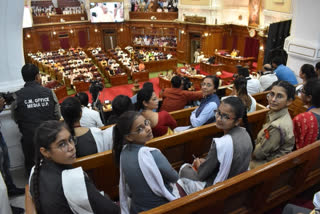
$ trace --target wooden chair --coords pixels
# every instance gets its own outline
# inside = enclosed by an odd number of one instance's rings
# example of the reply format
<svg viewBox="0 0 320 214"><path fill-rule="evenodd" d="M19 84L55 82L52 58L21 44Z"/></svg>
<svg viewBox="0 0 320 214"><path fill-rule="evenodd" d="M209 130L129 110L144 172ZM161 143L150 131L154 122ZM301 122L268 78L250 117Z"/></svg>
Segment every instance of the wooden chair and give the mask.
<svg viewBox="0 0 320 214"><path fill-rule="evenodd" d="M146 214L151 213L155 214L166 213L182 214L195 213L263 213L293 198L299 193L318 183L320 178L320 140L313 144L274 160L259 167L241 174L225 181L204 189L204 190L194 193L166 204L142 213Z"/></svg>

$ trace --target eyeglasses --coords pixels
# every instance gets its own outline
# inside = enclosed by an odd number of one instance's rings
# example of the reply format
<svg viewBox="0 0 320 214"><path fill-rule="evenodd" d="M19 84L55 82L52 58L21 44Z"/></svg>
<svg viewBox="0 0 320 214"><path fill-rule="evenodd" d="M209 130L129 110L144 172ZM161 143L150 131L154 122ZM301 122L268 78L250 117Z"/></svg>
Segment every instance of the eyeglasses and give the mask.
<svg viewBox="0 0 320 214"><path fill-rule="evenodd" d="M77 144L77 140L76 137L72 136L70 136L68 140L62 140L58 142L58 146L54 148L51 149L59 149L63 152L68 152L70 148L69 146L72 145L70 146L75 146Z"/></svg>
<svg viewBox="0 0 320 214"><path fill-rule="evenodd" d="M151 122L151 121L146 119L144 122L144 126L139 126L136 131L131 132L127 135L134 134L139 134L144 131L147 126L150 126Z"/></svg>
<svg viewBox="0 0 320 214"><path fill-rule="evenodd" d="M233 120L236 118L233 118L226 114L222 114L218 109L216 112L215 110L215 114L216 120L219 116L221 119L221 120L225 121L229 120Z"/></svg>
<svg viewBox="0 0 320 214"><path fill-rule="evenodd" d="M274 99L275 96L275 100L279 101L280 100L286 97L282 94L276 94L272 92L271 92L267 94L267 99Z"/></svg>
<svg viewBox="0 0 320 214"><path fill-rule="evenodd" d="M205 87L204 86L208 87L212 87L213 85L209 83L206 83L202 82L201 85L201 87Z"/></svg>

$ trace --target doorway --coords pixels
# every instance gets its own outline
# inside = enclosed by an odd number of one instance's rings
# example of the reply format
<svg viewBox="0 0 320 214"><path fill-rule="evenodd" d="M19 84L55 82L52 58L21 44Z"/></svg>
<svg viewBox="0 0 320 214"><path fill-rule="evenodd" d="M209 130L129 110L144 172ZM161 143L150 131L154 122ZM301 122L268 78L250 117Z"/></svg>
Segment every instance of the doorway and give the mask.
<svg viewBox="0 0 320 214"><path fill-rule="evenodd" d="M197 49L201 49L201 33L191 33L189 34L190 42L190 64L193 64L195 60L194 54Z"/></svg>
<svg viewBox="0 0 320 214"><path fill-rule="evenodd" d="M106 29L104 30L103 31L104 45L105 51L109 50L110 49L114 49L117 45L117 37L116 30L114 29Z"/></svg>

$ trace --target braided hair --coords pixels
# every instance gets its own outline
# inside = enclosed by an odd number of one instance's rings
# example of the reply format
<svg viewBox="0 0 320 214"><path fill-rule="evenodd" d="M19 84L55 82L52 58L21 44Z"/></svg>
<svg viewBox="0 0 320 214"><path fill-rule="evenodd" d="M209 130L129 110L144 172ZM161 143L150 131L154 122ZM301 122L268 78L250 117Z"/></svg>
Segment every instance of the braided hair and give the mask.
<svg viewBox="0 0 320 214"><path fill-rule="evenodd" d="M118 167L120 164L120 156L123 146L128 143L127 142L125 138L126 135L130 133L133 124L137 117L141 115L139 112L133 111L127 111L120 116L116 124L113 129L113 146L112 151L114 160Z"/></svg>
<svg viewBox="0 0 320 214"><path fill-rule="evenodd" d="M74 97L67 97L61 104L61 113L66 123L67 124L72 136L75 136L74 123L78 122L81 118L81 112L82 112L80 100Z"/></svg>
<svg viewBox="0 0 320 214"><path fill-rule="evenodd" d="M36 130L34 138L35 146L35 164L34 171L32 176L32 180L31 187L33 191L33 200L35 204L36 211L37 213L41 213L40 195L39 186L40 181L39 179L41 164L44 158L40 151L41 146L47 150L50 150L50 145L55 141L58 134L63 128L67 128L64 123L58 121L52 120L51 121L47 121L42 123Z"/></svg>

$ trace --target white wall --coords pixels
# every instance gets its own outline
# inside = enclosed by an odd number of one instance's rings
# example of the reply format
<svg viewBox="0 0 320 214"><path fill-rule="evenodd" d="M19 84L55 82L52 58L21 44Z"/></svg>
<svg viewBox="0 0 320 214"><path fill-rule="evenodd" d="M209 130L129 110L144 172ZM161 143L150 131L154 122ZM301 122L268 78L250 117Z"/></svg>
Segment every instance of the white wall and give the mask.
<svg viewBox="0 0 320 214"><path fill-rule="evenodd" d="M0 3L0 48L1 52L0 57L0 92L15 91L22 87L24 83L21 76L20 70L24 63L22 36L22 24L24 5L24 1L18 0L2 0ZM20 142L19 143L20 137L17 127L10 117L10 111L5 111L0 113L1 129L2 134L3 134L8 146L11 160L11 167L19 167L23 166L23 159Z"/></svg>

